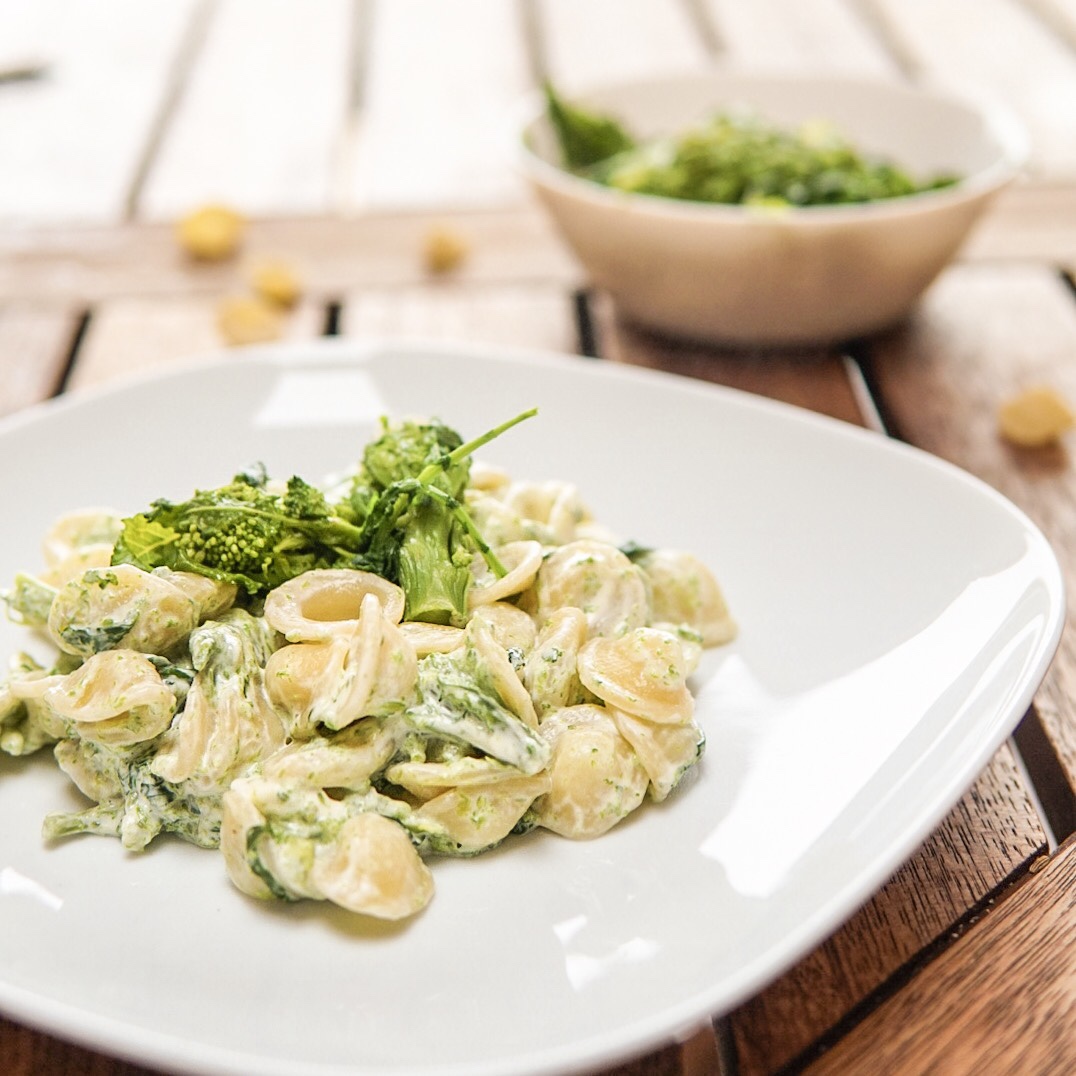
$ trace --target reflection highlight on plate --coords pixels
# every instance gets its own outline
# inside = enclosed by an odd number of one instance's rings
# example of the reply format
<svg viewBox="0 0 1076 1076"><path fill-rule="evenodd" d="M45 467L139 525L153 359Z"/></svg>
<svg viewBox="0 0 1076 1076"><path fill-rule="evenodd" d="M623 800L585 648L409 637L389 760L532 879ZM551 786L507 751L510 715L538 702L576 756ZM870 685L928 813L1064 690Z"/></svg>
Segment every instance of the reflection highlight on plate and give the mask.
<svg viewBox="0 0 1076 1076"><path fill-rule="evenodd" d="M553 930L565 948L565 970L567 978L574 990L580 991L629 964L635 964L655 957L662 948L654 939L635 937L620 944L605 954L595 955L572 950L568 948L588 924L587 916L581 914L554 925Z"/></svg>
<svg viewBox="0 0 1076 1076"><path fill-rule="evenodd" d="M375 422L389 410L372 377L365 370L324 368L307 370L300 369L284 371L276 380L268 397L252 421L254 425L265 427L294 427Z"/></svg>
<svg viewBox="0 0 1076 1076"><path fill-rule="evenodd" d="M752 727L752 754L730 810L700 845L700 853L722 864L730 885L741 895L765 899L780 889L805 851L819 841L919 727L924 714L956 688L964 701L955 707L950 726L979 698L984 689L1019 681L1034 653L1037 628L1030 624L1016 635L1000 632L990 610L1019 607L1027 592L1029 569L1025 561L1034 554L1029 547L1024 556L1004 571L972 581L927 627L888 653L816 688L784 698L772 696L739 655L731 655L699 695L729 728L746 723Z"/></svg>
<svg viewBox="0 0 1076 1076"><path fill-rule="evenodd" d="M54 894L41 884L10 867L0 868L0 896L23 896L31 898L50 910L59 911L63 905L63 899Z"/></svg>

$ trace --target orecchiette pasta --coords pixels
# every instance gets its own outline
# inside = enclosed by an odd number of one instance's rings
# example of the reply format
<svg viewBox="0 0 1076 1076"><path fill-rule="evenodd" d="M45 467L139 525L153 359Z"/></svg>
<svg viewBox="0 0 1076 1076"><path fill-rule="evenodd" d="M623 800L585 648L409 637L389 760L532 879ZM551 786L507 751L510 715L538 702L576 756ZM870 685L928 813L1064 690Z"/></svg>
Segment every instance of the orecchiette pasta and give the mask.
<svg viewBox="0 0 1076 1076"><path fill-rule="evenodd" d="M176 700L149 659L135 651L120 649L93 654L78 670L58 679L43 693L42 702L62 719L72 722L74 730L81 739L108 746L125 746L149 740L161 734L170 724L175 708Z"/></svg>
<svg viewBox="0 0 1076 1076"><path fill-rule="evenodd" d="M631 746L620 734L615 723L601 706L585 704L557 711L542 724L542 734L553 748L549 770L552 786L538 811L538 824L566 837L589 838L603 834L638 807L646 793L650 778Z"/></svg>
<svg viewBox="0 0 1076 1076"><path fill-rule="evenodd" d="M103 546L111 550L122 529L122 514L106 508L87 508L66 513L54 521L44 536L42 547L43 558L47 569L55 568L79 550L94 546Z"/></svg>
<svg viewBox="0 0 1076 1076"><path fill-rule="evenodd" d="M705 646L719 645L730 641L736 635L736 628L719 585L706 565L691 553L669 550L649 550L637 561L650 584L651 621L684 626L698 632Z"/></svg>
<svg viewBox="0 0 1076 1076"><path fill-rule="evenodd" d="M267 621L290 642L316 642L327 641L353 628L360 615L364 599L370 594L379 599L383 616L394 624L398 624L403 616L405 597L401 588L385 579L368 572L339 569L320 569L304 573L274 589L266 598L264 614Z"/></svg>
<svg viewBox="0 0 1076 1076"><path fill-rule="evenodd" d="M378 595L370 591L362 599L357 619L339 622L341 627L324 641L292 644L270 656L265 669L271 695L286 711L290 735L301 737L312 734L319 724L336 731L363 717L376 716L404 708L413 697L418 660L408 639L385 614Z"/></svg>
<svg viewBox="0 0 1076 1076"><path fill-rule="evenodd" d="M48 618L49 634L59 648L67 653L87 657L105 650L122 647L149 654L168 654L182 645L199 620L198 604L184 591L166 579L128 564L88 570L60 589L52 602Z"/></svg>
<svg viewBox="0 0 1076 1076"><path fill-rule="evenodd" d="M227 489L229 510L260 506L234 533L215 532L218 490L203 496L188 546L168 526L95 508L59 519L45 537L45 567L37 574L20 573L4 596L12 619L52 641L58 652L51 666L17 654L0 684L0 751L19 757L50 746L61 769L92 805L46 816L45 837L107 833L137 851L163 832L220 852L234 886L254 899L324 900L361 914L394 920L417 914L434 894L428 859L439 855L472 856L535 829L578 840L601 836L649 798L664 801L699 760L705 743L688 683L704 648L728 642L737 631L720 587L707 567L693 554L620 544L591 514L570 482L518 482L505 470L469 463L452 430L408 426L400 442L386 432L343 477L317 491L300 480L272 483L244 473ZM432 547L420 537L385 551L372 540L403 521L436 527L445 573L418 598ZM266 518L294 510L301 535L279 540ZM143 566L130 548L171 543L175 556ZM328 537L295 555L307 531ZM249 583L250 572L278 573L265 585ZM400 478L391 477L413 455L413 466ZM224 567L202 563L209 549ZM128 523L143 529L129 542Z"/></svg>
<svg viewBox="0 0 1076 1076"><path fill-rule="evenodd" d="M536 619L540 625L552 612L564 607L578 608L586 615L589 636L617 636L647 623L649 619L648 594L642 573L619 548L589 539L570 542L553 550L543 563L536 582Z"/></svg>
<svg viewBox="0 0 1076 1076"><path fill-rule="evenodd" d="M592 693L608 705L659 723L684 724L692 718L695 703L688 687L681 646L673 635L658 629L640 627L616 638L593 638L583 647L576 662L580 680Z"/></svg>

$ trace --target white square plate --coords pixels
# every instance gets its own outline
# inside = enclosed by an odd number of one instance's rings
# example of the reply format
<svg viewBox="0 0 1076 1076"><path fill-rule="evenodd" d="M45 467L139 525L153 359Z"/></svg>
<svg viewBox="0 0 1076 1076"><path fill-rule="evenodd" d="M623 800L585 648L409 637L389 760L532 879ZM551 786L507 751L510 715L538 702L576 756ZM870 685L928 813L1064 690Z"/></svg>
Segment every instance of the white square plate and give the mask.
<svg viewBox="0 0 1076 1076"><path fill-rule="evenodd" d="M378 924L322 904L264 905L231 888L219 855L163 838L140 856L92 836L45 847L39 836L42 816L79 799L47 755L0 763L0 1008L13 1017L147 1064L196 1073L466 1075L576 1072L641 1052L748 997L836 927L917 847L974 779L1023 714L1055 651L1065 614L1061 573L1047 542L1021 512L979 481L922 453L844 424L706 384L552 354L508 354L471 346L337 342L252 351L42 407L0 424L1 580L38 566L40 535L59 512L95 503L135 512L160 495L180 499L260 459L276 477L296 472L315 481L355 460L382 414L435 414L468 438L535 404L540 413L479 453L519 477L571 479L600 522L644 544L688 548L711 564L742 630L735 644L708 654L694 682L708 752L690 779L662 805L648 803L604 838L576 843L537 831L474 860L432 860L437 893L424 914L402 925ZM4 623L0 643L6 654L26 645L23 630Z"/></svg>

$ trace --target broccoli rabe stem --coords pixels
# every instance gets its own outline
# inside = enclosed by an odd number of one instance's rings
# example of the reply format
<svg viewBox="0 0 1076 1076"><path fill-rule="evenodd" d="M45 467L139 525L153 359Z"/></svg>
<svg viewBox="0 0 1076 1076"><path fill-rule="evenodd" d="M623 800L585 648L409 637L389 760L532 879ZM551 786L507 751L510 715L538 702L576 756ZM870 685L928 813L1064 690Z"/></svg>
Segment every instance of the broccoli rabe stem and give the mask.
<svg viewBox="0 0 1076 1076"><path fill-rule="evenodd" d="M417 481L424 484L430 483L439 473L447 470L454 464L470 455L514 426L537 414L537 408L531 408L474 439L461 445L424 468L417 477Z"/></svg>

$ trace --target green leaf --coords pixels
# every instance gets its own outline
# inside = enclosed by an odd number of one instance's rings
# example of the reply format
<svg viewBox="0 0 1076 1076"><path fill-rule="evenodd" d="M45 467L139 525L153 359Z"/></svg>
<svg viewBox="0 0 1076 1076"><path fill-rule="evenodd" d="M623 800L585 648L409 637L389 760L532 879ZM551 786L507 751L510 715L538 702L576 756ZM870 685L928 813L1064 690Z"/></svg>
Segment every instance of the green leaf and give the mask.
<svg viewBox="0 0 1076 1076"><path fill-rule="evenodd" d="M592 113L564 101L548 82L544 87L549 118L559 141L564 165L570 169L582 169L634 147L635 139L612 117Z"/></svg>

